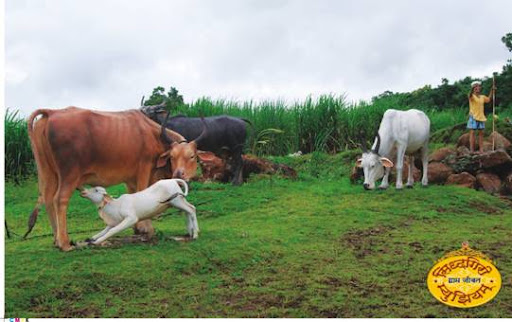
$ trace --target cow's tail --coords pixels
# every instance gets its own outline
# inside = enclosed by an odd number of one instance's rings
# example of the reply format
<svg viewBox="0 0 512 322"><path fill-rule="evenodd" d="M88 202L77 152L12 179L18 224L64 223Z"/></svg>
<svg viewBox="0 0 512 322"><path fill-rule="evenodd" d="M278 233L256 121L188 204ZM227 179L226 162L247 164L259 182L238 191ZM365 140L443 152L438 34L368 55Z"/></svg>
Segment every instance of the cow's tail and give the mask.
<svg viewBox="0 0 512 322"><path fill-rule="evenodd" d="M49 109L38 109L31 114L27 121L29 136L33 134L34 122L35 118L39 116L40 115L43 117L47 117L54 111Z"/></svg>
<svg viewBox="0 0 512 322"><path fill-rule="evenodd" d="M253 124L250 120L243 118L239 118L250 126L250 132L248 138L253 137L255 137L255 129ZM242 151L245 147L245 143L246 145L245 141L241 146L242 146ZM250 143L250 140L249 141Z"/></svg>
<svg viewBox="0 0 512 322"><path fill-rule="evenodd" d="M173 194L168 198L166 200L159 202L163 204L169 202L175 198L180 195L183 196L187 196L188 194L188 186L187 182L181 179L173 179L171 180L175 180L178 185L184 188L181 192L177 192ZM183 191L184 189L184 193Z"/></svg>
<svg viewBox="0 0 512 322"><path fill-rule="evenodd" d="M175 179L179 186L180 185L183 189L183 195L186 196L188 195L188 186L187 182L181 179Z"/></svg>
<svg viewBox="0 0 512 322"><path fill-rule="evenodd" d="M39 167L40 161L40 154L38 150L38 144L36 144L37 138L34 137L34 124L35 120L39 115L42 118L47 118L54 111L47 109L38 109L31 114L27 121L28 133L32 150L36 163ZM25 239L29 235L35 225L42 204L44 203L42 193L42 185L41 178L39 178L39 193L38 200L34 209L29 217L28 224L28 229L22 238Z"/></svg>
<svg viewBox="0 0 512 322"><path fill-rule="evenodd" d="M243 118L240 119L242 120L248 124L249 126L250 124L252 134L254 134L254 130L255 131L253 123L250 120Z"/></svg>
<svg viewBox="0 0 512 322"><path fill-rule="evenodd" d="M43 197L40 193L38 199L38 200L36 205L31 214L28 221L28 229L26 233L24 234L23 239L27 239L26 238L32 230L35 225L40 209L40 208L43 203Z"/></svg>

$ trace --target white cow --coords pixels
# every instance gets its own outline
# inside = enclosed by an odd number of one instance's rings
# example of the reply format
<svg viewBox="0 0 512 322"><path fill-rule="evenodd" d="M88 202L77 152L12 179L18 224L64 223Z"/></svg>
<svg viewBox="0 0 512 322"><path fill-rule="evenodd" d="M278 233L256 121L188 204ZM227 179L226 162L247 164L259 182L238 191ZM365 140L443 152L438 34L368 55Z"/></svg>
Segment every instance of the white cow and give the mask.
<svg viewBox="0 0 512 322"><path fill-rule="evenodd" d="M427 171L428 165L428 147L430 131L430 119L422 112L415 109L404 111L389 109L384 114L374 143L371 151L366 151L364 145L362 157L358 159L356 165L363 168L364 176L364 189L371 190L375 188L375 181L384 177L379 188L385 189L389 186L388 179L391 167L393 167L393 162L390 160L393 149L396 148L396 189L402 189L403 185L402 180L402 173L404 156L409 155L409 170L407 184L407 188L412 188L414 183L413 174L414 154L421 152L423 170L422 185L427 187L428 183Z"/></svg>
<svg viewBox="0 0 512 322"><path fill-rule="evenodd" d="M149 187L141 191L131 194L125 194L116 199L109 196L106 190L102 187L96 187L81 190L81 196L89 199L97 205L100 216L108 226L105 229L91 238L90 242L94 244L100 244L108 238L134 225L139 221L149 219L161 213L167 209L173 206L186 212L188 219L188 224L187 226L190 237L194 239L198 238L199 228L197 222L195 207L189 203L184 197L188 195L188 187L186 181L179 179L169 179L158 181ZM186 188L184 193L180 186Z"/></svg>

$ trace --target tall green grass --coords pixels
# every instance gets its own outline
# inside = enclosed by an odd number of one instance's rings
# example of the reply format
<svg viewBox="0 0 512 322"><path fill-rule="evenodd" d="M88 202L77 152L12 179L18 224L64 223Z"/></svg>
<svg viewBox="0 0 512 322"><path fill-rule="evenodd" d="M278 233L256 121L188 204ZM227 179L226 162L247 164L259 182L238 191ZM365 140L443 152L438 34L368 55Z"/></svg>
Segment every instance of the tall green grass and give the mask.
<svg viewBox="0 0 512 322"><path fill-rule="evenodd" d="M399 99L393 96L371 102L348 103L344 97L330 94L315 98L309 97L303 101L288 103L280 100L259 102L247 101L214 100L205 97L179 107L174 113L184 114L191 117L198 116L210 116L224 114L243 118L250 121L246 151L255 154L280 156L299 151L303 153L320 152L335 153L358 147L361 134L369 141L373 140L385 111L392 108L401 110L416 108L424 111L431 119L431 133L467 120L467 107L438 110L429 107L401 106ZM6 159L6 174L8 178L18 178L33 172L33 164L25 121L18 116L18 112L8 110L5 117ZM510 109L499 108L499 114L504 117L512 115Z"/></svg>
<svg viewBox="0 0 512 322"><path fill-rule="evenodd" d="M309 153L316 151L334 153L356 146L361 132L367 133L368 139L375 134L383 114L387 108L398 108L389 101L376 104L361 103L357 104L348 104L344 96L324 95L316 99L309 97L303 101L298 101L288 104L282 101L265 101L257 103L251 101L243 102L220 100L212 100L208 98L202 98L188 105L183 106L175 113L182 113L191 116L210 116L224 114L240 117L250 120L253 134L249 138L249 147L257 146L254 152L259 155L283 155L298 151ZM279 129L281 133L275 132L268 136L265 144L257 145L258 136L269 129Z"/></svg>
<svg viewBox="0 0 512 322"><path fill-rule="evenodd" d="M468 120L468 115L469 109L462 107L460 108L455 108L448 110L436 111L438 110L427 110L426 113L429 118L431 122L431 133L432 133L440 129L446 128L460 123Z"/></svg>
<svg viewBox="0 0 512 322"><path fill-rule="evenodd" d="M18 181L35 173L35 166L28 136L28 131L26 121L19 116L19 111L14 111L7 108L4 121L5 137L5 173L6 179Z"/></svg>

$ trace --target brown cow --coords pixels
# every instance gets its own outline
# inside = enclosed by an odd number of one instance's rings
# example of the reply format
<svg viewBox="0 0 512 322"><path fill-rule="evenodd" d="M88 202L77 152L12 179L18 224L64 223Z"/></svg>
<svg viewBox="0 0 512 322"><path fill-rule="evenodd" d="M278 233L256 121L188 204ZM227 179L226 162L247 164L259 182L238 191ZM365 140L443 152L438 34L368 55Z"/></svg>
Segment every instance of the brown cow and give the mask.
<svg viewBox="0 0 512 322"><path fill-rule="evenodd" d="M192 142L187 142L180 134L164 128L148 118L138 110L131 110L120 112L99 112L73 107L59 110L41 109L33 112L28 121L28 132L38 171L39 199L29 222L29 226L35 222L40 205L45 204L54 235L54 242L60 249L67 251L72 249L67 232L66 213L69 200L74 190L86 184L104 186L109 186L125 182L130 193L144 189L159 179L174 177L188 180L195 176L197 165L197 142L206 131L205 126L202 134ZM139 222L135 228L136 232L152 235L154 231L150 220Z"/></svg>

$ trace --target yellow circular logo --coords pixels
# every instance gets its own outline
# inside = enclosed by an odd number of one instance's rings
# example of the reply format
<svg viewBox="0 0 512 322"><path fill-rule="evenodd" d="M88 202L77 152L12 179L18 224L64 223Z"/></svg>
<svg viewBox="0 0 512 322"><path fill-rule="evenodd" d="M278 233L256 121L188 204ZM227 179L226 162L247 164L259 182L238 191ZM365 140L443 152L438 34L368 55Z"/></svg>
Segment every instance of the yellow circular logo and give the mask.
<svg viewBox="0 0 512 322"><path fill-rule="evenodd" d="M444 258L435 264L430 271L427 278L427 283L429 290L434 297L446 305L462 308L468 308L481 305L493 299L498 293L501 287L501 275L494 265L486 258L475 256L478 252L471 250L465 255L463 250L461 255L451 256Z"/></svg>

